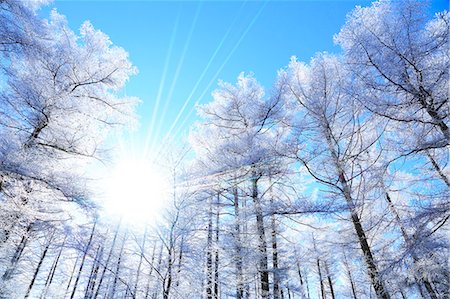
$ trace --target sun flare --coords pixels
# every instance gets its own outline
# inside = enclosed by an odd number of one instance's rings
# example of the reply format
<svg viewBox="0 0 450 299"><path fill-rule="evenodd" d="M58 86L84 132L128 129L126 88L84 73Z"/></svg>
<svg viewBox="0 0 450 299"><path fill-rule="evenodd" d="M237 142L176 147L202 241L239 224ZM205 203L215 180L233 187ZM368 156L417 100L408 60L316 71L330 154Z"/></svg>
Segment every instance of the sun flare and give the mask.
<svg viewBox="0 0 450 299"><path fill-rule="evenodd" d="M114 214L120 215L129 221L136 222L153 222L158 219L163 210L168 191L168 185L165 179L164 172L149 161L144 159L122 159L113 167L106 181L105 200L105 208Z"/></svg>

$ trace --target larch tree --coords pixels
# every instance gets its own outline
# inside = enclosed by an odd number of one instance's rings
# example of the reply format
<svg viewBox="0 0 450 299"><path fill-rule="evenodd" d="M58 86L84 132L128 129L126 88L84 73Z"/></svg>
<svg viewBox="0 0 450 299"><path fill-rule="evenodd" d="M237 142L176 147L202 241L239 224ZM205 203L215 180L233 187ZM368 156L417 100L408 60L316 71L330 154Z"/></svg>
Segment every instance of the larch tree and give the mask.
<svg viewBox="0 0 450 299"><path fill-rule="evenodd" d="M293 129L291 155L304 165L312 176L320 183L328 187L330 192L343 199L347 208L359 244L365 260L368 274L378 298L390 298L388 289L384 281L371 245L367 231L361 218L361 209L365 207L366 196L358 192L364 188L364 175L370 170L371 160L377 157L372 148L378 138L373 129L375 124L366 118L357 103L350 98L345 90L347 77L341 63L338 58L327 54L317 54L307 66L293 58L285 71L280 71L279 78L279 87L285 91L286 105L296 110L290 118Z"/></svg>

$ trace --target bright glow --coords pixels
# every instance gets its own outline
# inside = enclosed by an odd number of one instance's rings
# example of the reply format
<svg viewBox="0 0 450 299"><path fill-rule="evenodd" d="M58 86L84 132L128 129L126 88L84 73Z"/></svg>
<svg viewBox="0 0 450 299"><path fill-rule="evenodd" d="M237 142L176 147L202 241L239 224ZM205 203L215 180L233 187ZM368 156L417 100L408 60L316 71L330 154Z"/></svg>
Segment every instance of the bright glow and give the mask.
<svg viewBox="0 0 450 299"><path fill-rule="evenodd" d="M169 190L167 182L165 178L164 172L148 161L144 159L122 159L116 164L111 173L106 180L104 204L107 211L113 214L119 215L127 221L137 223L154 223L159 217L163 211Z"/></svg>

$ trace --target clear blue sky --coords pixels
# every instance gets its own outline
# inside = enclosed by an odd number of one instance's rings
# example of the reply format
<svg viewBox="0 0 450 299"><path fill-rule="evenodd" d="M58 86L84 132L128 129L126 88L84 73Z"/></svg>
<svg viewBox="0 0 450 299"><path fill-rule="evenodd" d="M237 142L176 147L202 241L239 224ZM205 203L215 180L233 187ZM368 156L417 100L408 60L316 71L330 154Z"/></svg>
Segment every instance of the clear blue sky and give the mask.
<svg viewBox="0 0 450 299"><path fill-rule="evenodd" d="M41 13L47 14L50 7L56 7L59 12L67 16L70 26L76 31L84 20L90 20L94 26L109 35L114 44L121 46L129 52L131 61L139 68L139 74L131 78L126 90L127 94L139 97L143 101L139 107L140 129L130 137L143 146L148 135L152 144L159 144L163 136L173 127L172 133L185 135L196 117L193 108L196 102L205 103L211 100L211 94L220 79L233 83L240 71L253 72L259 81L267 87L271 86L277 70L286 65L293 54L306 62L318 51L339 52L339 48L334 45L332 38L344 23L346 14L356 5L367 6L371 1L356 0L324 1L303 0L293 1L142 1L73 1L61 0L53 3ZM448 9L447 0L432 0L432 12Z"/></svg>

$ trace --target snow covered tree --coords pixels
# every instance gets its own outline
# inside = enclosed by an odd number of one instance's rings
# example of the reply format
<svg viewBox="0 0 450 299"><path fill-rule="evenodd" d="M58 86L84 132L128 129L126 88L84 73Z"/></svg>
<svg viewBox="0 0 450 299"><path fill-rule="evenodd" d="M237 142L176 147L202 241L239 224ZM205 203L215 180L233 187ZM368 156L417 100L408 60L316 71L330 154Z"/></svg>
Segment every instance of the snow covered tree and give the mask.
<svg viewBox="0 0 450 299"><path fill-rule="evenodd" d="M5 247L15 246L21 252L35 223L67 218L67 213L77 206L88 208L93 206L85 175L86 166L101 156L100 146L112 127L128 122L133 112L135 99L120 97L116 94L136 71L129 61L127 53L120 47L113 46L107 35L97 30L88 22L82 24L79 36L69 29L65 17L52 10L49 20L40 19L34 11L42 1L25 2L15 1L0 1L0 35L5 36L2 40L0 58L1 81L0 98L0 210L2 215L0 235ZM11 258L11 264L5 268L10 269L17 261ZM9 280L10 274L2 273L4 279Z"/></svg>
<svg viewBox="0 0 450 299"><path fill-rule="evenodd" d="M361 218L361 211L366 205L368 194L362 194L361 190L371 191L365 184L365 176L371 164L372 155L376 157L373 147L378 137L374 132L374 123L364 117L358 104L351 99L345 91L347 84L345 71L338 58L327 54L317 54L307 66L293 58L287 69L279 73L279 87L285 91L286 105L296 110L290 121L293 128L291 155L299 160L316 180L329 188L329 192L336 195L344 200L362 252L366 263L367 271L378 298L390 298L388 290L384 282L365 228Z"/></svg>

